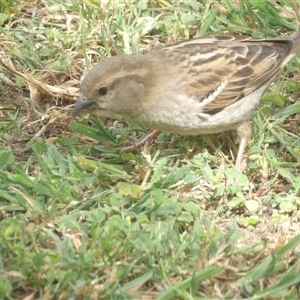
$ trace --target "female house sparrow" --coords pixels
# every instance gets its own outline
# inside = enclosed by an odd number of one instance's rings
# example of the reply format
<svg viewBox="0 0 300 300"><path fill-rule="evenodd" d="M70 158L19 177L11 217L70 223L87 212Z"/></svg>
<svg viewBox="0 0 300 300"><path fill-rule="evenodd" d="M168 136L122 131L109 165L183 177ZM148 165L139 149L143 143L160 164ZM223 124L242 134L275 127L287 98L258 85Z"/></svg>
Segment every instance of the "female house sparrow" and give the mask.
<svg viewBox="0 0 300 300"><path fill-rule="evenodd" d="M144 126L161 131L185 135L193 135L215 133L232 129L237 130L239 138L239 148L236 163L237 169L242 169L243 152L251 133L251 126L249 121L258 105L262 95L274 78L281 70L300 50L300 32L292 36L267 39L255 39L243 36L215 36L193 39L179 42L162 47L142 55L124 55L107 58L88 72L81 84L79 98L72 113L72 117L89 112L99 112L104 115L123 118L128 121L132 120Z"/></svg>

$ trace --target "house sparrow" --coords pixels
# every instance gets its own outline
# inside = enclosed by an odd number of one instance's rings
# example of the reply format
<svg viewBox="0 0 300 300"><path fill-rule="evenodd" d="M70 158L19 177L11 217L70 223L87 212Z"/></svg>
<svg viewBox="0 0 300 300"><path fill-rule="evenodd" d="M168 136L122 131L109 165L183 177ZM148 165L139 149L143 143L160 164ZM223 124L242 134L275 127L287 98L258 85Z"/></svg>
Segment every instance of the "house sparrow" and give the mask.
<svg viewBox="0 0 300 300"><path fill-rule="evenodd" d="M300 32L292 36L267 39L255 39L250 37L222 35L186 40L160 47L143 55L123 55L111 57L104 60L87 73L81 84L79 98L72 113L73 117L85 113L98 113L115 118L122 118L156 130L184 135L210 134L230 130L237 130L239 141L239 148L235 165L238 169L242 170L243 156L244 150L251 134L251 125L249 121L259 104L261 96L275 77L300 49Z"/></svg>

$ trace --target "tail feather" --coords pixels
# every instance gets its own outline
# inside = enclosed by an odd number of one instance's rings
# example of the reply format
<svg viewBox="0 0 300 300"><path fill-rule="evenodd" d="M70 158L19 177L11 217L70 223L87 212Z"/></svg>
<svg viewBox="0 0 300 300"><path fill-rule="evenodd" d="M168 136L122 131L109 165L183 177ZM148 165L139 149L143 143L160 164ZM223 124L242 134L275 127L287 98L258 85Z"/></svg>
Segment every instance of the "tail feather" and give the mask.
<svg viewBox="0 0 300 300"><path fill-rule="evenodd" d="M296 53L300 52L300 32L299 32L294 35L290 36L291 41L293 42L293 46L291 52L296 54Z"/></svg>

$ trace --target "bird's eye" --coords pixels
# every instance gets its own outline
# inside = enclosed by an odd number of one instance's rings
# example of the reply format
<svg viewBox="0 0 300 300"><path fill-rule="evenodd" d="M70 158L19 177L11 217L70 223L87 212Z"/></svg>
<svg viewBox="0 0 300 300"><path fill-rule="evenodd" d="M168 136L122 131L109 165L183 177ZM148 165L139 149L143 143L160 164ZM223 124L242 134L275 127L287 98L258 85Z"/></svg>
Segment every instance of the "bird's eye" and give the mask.
<svg viewBox="0 0 300 300"><path fill-rule="evenodd" d="M108 91L108 86L106 85L101 87L100 87L98 91L98 94L102 96L106 95Z"/></svg>

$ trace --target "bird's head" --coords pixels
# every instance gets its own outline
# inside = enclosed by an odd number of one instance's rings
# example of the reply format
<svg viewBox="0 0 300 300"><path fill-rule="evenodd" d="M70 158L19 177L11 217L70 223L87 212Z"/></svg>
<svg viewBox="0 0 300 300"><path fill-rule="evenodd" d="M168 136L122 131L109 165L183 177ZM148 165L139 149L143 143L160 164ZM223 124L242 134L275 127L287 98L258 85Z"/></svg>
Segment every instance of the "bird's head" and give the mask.
<svg viewBox="0 0 300 300"><path fill-rule="evenodd" d="M104 60L87 73L80 86L80 94L71 116L74 117L88 113L92 113L109 116L115 118L121 116L130 118L140 104L140 100L143 98L144 90L144 82L148 72L148 68L141 68L142 61L139 56L129 55L119 55Z"/></svg>

